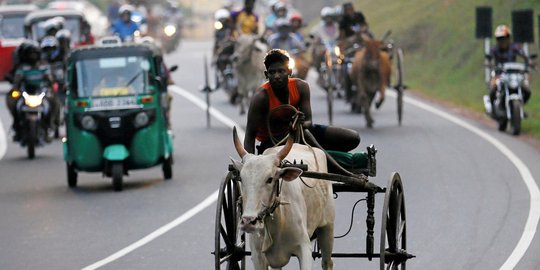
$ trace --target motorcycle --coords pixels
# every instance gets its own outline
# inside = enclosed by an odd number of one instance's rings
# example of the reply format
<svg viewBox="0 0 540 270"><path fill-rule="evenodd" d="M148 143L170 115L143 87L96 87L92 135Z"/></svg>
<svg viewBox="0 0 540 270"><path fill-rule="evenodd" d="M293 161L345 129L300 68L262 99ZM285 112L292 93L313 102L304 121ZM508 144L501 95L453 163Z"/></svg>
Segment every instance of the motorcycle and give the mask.
<svg viewBox="0 0 540 270"><path fill-rule="evenodd" d="M49 124L49 120L51 109L51 105L48 98L50 96L48 87L43 85L37 89L32 89L23 85L22 90L21 91L17 90L12 91L12 96L18 98L16 108L16 112L18 116L19 133L21 146L27 147L27 155L29 159L33 159L35 156L35 148L41 146L50 141L48 136Z"/></svg>
<svg viewBox="0 0 540 270"><path fill-rule="evenodd" d="M64 121L62 112L65 105L66 92L65 85L65 67L63 61L57 61L50 63L50 67L53 80L53 89L55 93L53 101L56 103L55 109L56 107L58 109L54 111L55 117L55 127L54 134L55 138L60 138L59 131L59 127Z"/></svg>
<svg viewBox="0 0 540 270"><path fill-rule="evenodd" d="M230 103L235 104L237 95L237 79L234 72L232 56L234 52L234 42L230 40L226 41L220 42L220 46L217 50L215 58L215 76L217 84L216 88L222 88L227 93L229 97Z"/></svg>
<svg viewBox="0 0 540 270"><path fill-rule="evenodd" d="M162 28L161 39L162 46L166 53L168 53L172 52L178 47L180 40L181 34L179 24L174 21L168 21L163 24Z"/></svg>
<svg viewBox="0 0 540 270"><path fill-rule="evenodd" d="M495 98L492 103L490 98L487 94L483 98L486 113L498 122L498 129L501 131L505 131L510 123L512 135L519 135L521 131L521 122L525 117L523 108L524 102L522 87L528 79L528 65L522 63L512 62L507 62L497 67L497 72L500 72L500 77L497 81Z"/></svg>

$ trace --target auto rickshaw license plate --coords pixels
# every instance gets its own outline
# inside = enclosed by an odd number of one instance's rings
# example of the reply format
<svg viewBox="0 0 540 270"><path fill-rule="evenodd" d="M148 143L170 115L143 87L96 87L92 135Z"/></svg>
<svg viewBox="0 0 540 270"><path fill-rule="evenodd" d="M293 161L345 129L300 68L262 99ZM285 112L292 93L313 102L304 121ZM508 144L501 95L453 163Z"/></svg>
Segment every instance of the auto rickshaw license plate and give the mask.
<svg viewBox="0 0 540 270"><path fill-rule="evenodd" d="M118 108L134 106L138 106L137 105L136 97L117 97L113 98L97 98L92 100L92 104L91 105L92 109L101 109Z"/></svg>

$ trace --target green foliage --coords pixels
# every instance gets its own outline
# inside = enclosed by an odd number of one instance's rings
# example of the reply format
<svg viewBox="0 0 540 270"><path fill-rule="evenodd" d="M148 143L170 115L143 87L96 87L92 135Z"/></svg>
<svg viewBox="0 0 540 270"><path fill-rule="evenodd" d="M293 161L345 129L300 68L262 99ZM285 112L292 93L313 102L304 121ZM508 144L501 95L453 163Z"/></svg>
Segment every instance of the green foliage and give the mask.
<svg viewBox="0 0 540 270"><path fill-rule="evenodd" d="M511 25L511 10L527 9L540 10L540 1L520 0L420 0L401 1L389 0L363 0L354 2L355 7L364 13L373 32L380 37L388 30L392 29L392 37L398 46L403 47L405 58L405 83L411 88L436 98L448 101L456 105L467 107L476 111L483 111L482 96L488 92L484 82L483 59L483 40L475 39L475 7L480 6L491 6L493 10L493 27L502 24ZM540 74L536 71L531 71L531 81L532 97L525 108L529 115L523 124L523 131L540 137ZM530 53L538 53L538 44L530 44ZM538 15L535 11L535 35L538 35ZM539 36L534 38L538 42Z"/></svg>

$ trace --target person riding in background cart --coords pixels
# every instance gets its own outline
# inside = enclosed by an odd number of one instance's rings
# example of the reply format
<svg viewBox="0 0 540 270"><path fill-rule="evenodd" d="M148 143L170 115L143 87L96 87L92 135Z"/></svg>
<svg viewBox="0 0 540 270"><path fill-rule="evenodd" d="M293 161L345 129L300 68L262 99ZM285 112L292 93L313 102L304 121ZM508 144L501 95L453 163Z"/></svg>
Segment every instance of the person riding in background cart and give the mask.
<svg viewBox="0 0 540 270"><path fill-rule="evenodd" d="M255 0L245 0L244 4L244 8L238 11L232 12L231 14L236 30L239 35L244 34L258 34L258 27L259 19L258 15L254 13Z"/></svg>

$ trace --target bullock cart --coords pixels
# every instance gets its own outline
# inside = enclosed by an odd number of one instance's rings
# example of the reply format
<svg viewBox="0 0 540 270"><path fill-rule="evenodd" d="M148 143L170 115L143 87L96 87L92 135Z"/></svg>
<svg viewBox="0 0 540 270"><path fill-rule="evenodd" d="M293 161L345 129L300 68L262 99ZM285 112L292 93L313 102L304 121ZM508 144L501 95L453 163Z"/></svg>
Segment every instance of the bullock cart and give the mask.
<svg viewBox="0 0 540 270"><path fill-rule="evenodd" d="M351 103L351 109L358 112L362 112L362 104L357 100L356 95L358 95L358 88L353 79L354 75L358 76L358 74L351 74L354 72L353 67L356 54L366 47L366 41L357 35L345 41L342 45L344 51L336 50L338 59L337 60L341 67L337 68L341 73L336 75L332 71L327 74L327 77L336 76L342 81L330 80L324 83L329 84L328 88L338 89L342 87L344 88L346 100ZM398 124L401 125L403 116L403 93L406 88L403 77L404 76L403 53L402 48L396 46L393 40L388 39L392 31L387 31L381 40L376 40L380 46L381 56L386 53L389 57L391 67L394 71L393 76L394 85L388 85L388 88L396 91L397 111L397 116ZM327 99L328 105L328 116L330 120L330 125L333 117L333 93L330 91L326 91L329 96ZM373 99L376 91L371 89L368 94ZM331 63L331 54L327 54L326 58L326 62ZM384 92L383 89L379 89L381 95ZM378 81L381 77L376 77ZM371 106L371 100L368 104ZM363 81L367 81L364 77ZM381 105L377 103L377 107ZM356 64L361 66L361 63Z"/></svg>
<svg viewBox="0 0 540 270"><path fill-rule="evenodd" d="M367 206L365 252L332 253L333 258L366 258L370 260L379 257L380 269L405 269L406 261L415 256L407 252L406 229L407 229L404 190L400 176L397 172L393 173L386 187L379 187L367 178L376 176L376 148L370 144L366 152L356 153L350 153L326 151L329 166L334 168L329 172L319 172L313 171L300 161L281 161L281 168L293 167L303 170L301 177L331 181L335 198L341 193L347 192L351 193L366 194L358 201L365 201ZM245 257L251 256L252 252L246 249L246 233L239 229L243 211L240 171L231 163L225 177L222 181L220 186L217 204L215 226L215 248L213 252L215 259L215 269L245 269L246 262ZM384 194L379 245L379 251L375 251L375 198L376 194ZM320 249L316 245L312 252L313 259L321 257ZM302 130L310 139L314 139L308 129ZM280 183L274 188L279 198ZM260 215L268 215L272 217L272 213L260 213ZM272 211L272 207L268 207L267 211Z"/></svg>

